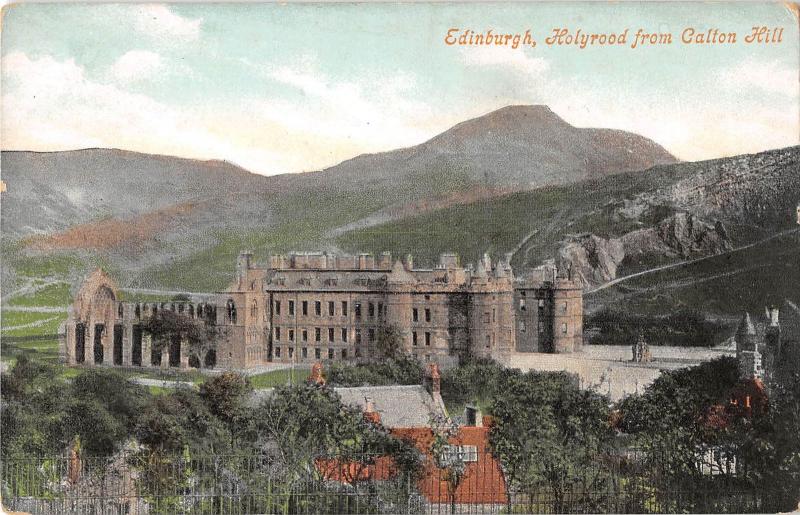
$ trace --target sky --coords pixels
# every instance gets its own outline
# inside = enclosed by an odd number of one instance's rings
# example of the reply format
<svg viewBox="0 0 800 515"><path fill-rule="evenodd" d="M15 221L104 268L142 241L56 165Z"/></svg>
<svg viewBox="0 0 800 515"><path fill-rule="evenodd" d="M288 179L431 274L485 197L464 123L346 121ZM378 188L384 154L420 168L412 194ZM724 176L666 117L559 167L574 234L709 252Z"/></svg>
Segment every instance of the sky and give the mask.
<svg viewBox="0 0 800 515"><path fill-rule="evenodd" d="M108 147L202 159L222 159L266 175L322 169L362 153L379 152L421 143L456 124L510 104L545 104L571 124L583 127L607 127L631 131L649 137L683 160L701 160L799 144L800 125L799 45L797 16L778 3L595 3L237 4L19 4L5 7L2 28L2 122L0 134L3 149L47 151L94 147ZM447 46L445 36L452 29L523 34L530 29L537 46ZM556 27L590 34L629 31L626 45L601 46L547 45L545 40ZM682 44L679 35L689 26L702 33L711 28L739 34L734 45ZM743 40L753 26L784 27L782 44L746 44ZM673 44L629 48L636 30L673 34Z"/></svg>

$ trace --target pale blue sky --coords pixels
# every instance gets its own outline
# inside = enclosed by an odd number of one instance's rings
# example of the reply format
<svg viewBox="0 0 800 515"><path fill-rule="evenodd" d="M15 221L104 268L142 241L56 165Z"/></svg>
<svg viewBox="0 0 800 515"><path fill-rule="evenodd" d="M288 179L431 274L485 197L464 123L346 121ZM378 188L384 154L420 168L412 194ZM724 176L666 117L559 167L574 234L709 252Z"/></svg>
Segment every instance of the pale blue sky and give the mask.
<svg viewBox="0 0 800 515"><path fill-rule="evenodd" d="M364 152L375 152L419 143L457 123L509 104L546 104L573 125L624 128L651 137L681 158L695 160L798 144L798 33L795 15L780 4L495 3L441 4L108 4L24 4L6 8L2 35L3 149L51 150L99 146L231 161L263 174L319 169ZM443 44L448 29L453 28L521 33L530 28L539 45L535 48L456 47ZM587 32L630 31L628 45L615 47L549 47L544 40L556 26ZM734 45L682 45L678 40L684 27L738 32L740 41ZM638 28L673 33L673 45L631 50L630 41ZM744 44L742 40L754 25L784 27L783 44Z"/></svg>

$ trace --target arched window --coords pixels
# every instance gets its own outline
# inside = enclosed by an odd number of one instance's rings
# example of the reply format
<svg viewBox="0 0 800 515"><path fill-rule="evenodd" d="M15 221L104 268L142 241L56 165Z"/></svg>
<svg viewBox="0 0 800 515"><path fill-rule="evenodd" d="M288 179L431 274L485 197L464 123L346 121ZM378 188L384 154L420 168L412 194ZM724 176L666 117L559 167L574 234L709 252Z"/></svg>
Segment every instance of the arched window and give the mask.
<svg viewBox="0 0 800 515"><path fill-rule="evenodd" d="M257 318L258 310L257 300L253 298L251 306L251 317L256 318Z"/></svg>
<svg viewBox="0 0 800 515"><path fill-rule="evenodd" d="M229 323L235 324L237 319L236 307L234 302L231 298L227 302L227 318Z"/></svg>

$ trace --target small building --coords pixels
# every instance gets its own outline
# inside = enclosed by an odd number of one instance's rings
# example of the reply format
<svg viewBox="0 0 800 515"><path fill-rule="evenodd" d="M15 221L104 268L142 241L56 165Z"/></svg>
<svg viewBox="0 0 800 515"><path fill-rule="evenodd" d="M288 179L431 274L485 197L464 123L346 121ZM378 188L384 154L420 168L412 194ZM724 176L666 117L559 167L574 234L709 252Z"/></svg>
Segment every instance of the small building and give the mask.
<svg viewBox="0 0 800 515"><path fill-rule="evenodd" d="M430 422L438 416L448 418L442 401L437 366L432 364L426 377L426 387L396 386L334 389L346 404L361 407L366 419L385 426L392 435L413 445L422 455L422 470L416 486L430 512L448 511L454 505L459 512L495 512L505 507L508 500L507 486L500 462L492 454L488 438L492 424L491 417L483 417L475 407L468 407L461 423L437 456L433 455L435 434ZM399 469L389 456L380 456L367 465L335 459L316 459L315 466L326 480L352 484L359 481L388 481L398 477ZM448 468L447 463L458 464L459 476L455 481L452 465Z"/></svg>

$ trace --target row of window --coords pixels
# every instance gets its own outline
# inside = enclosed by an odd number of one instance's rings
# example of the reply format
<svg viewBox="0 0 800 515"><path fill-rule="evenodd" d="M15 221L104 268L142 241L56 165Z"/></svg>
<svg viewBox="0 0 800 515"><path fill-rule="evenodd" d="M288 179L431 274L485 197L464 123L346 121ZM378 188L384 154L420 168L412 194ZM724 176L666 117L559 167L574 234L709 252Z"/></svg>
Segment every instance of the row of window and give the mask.
<svg viewBox="0 0 800 515"><path fill-rule="evenodd" d="M527 326L525 320L520 320L519 326L520 332L526 332ZM540 319L538 322L538 332L540 333L544 332L544 324ZM567 323L562 323L561 330L562 334L567 334L568 330Z"/></svg>
<svg viewBox="0 0 800 515"><path fill-rule="evenodd" d="M412 332L412 345L414 346L418 346L419 344L419 337L417 331L413 331L415 332ZM427 347L431 345L431 333L429 332L424 332L424 343Z"/></svg>
<svg viewBox="0 0 800 515"><path fill-rule="evenodd" d="M300 354L302 359L307 359L309 356L309 349L305 347L300 349ZM282 351L281 347L274 347L274 357L279 360L282 356ZM319 348L314 348L314 359L321 359L323 349ZM327 359L332 360L336 357L335 349L327 349ZM294 358L294 347L287 347L287 355L290 360ZM348 359L348 349L340 349L340 355L341 359ZM355 357L361 357L361 349L356 348L354 353Z"/></svg>
<svg viewBox="0 0 800 515"><path fill-rule="evenodd" d="M424 314L425 322L431 322L432 317L431 315L431 311L428 307L424 309ZM419 309L417 308L413 308L412 311L412 321L414 322L418 322L419 320Z"/></svg>
<svg viewBox="0 0 800 515"><path fill-rule="evenodd" d="M384 307L383 303L377 303L369 302L367 305L367 317L374 318L377 314L378 318L384 315ZM330 317L336 316L336 301L326 301L326 314ZM313 307L314 315L318 317L322 316L323 312L323 301L313 301ZM300 309L302 316L309 316L310 301L304 300L300 302ZM280 316L282 311L282 301L276 299L273 303L273 310L276 316ZM348 301L340 301L339 315L344 316L348 316ZM362 318L362 304L358 302L353 303L354 314L356 318ZM294 316L296 311L294 300L287 300L288 316Z"/></svg>
<svg viewBox="0 0 800 515"><path fill-rule="evenodd" d="M323 333L322 328L314 328L313 336L314 342L321 342ZM327 341L332 342L336 341L336 328L327 328ZM274 327L274 341L280 341L284 332L281 327ZM348 336L349 332L347 328L340 328L340 342L348 342ZM309 341L309 329L303 329L299 331L301 341L305 342ZM354 329L355 343L361 343L362 339L362 330L359 328ZM369 328L366 333L370 342L376 340L376 330L373 328ZM295 342L295 329L288 329L286 332L287 340L291 342Z"/></svg>
<svg viewBox="0 0 800 515"><path fill-rule="evenodd" d="M324 354L330 360L336 359L337 354L335 349L322 349L317 347L313 349L314 359L320 360ZM352 355L356 358L365 357L370 357L371 353L370 349L363 349L356 347ZM306 347L302 347L299 354L301 359L308 359L311 354L310 349ZM273 351L274 359L281 359L284 355L281 347L274 347ZM286 347L286 352L285 357L291 360L295 357L295 347ZM345 361L350 355L347 349L339 349L339 357ZM424 360L429 363L432 359L432 354L424 354Z"/></svg>
<svg viewBox="0 0 800 515"><path fill-rule="evenodd" d="M372 319L376 316L381 317L385 315L384 304L380 302L376 303L370 302L367 305L367 316ZM326 310L327 316L331 317L336 316L336 301L326 301ZM321 318L323 312L323 301L313 301L314 315ZM308 316L309 312L310 302L305 300L300 302L302 316ZM273 304L275 316L280 316L282 312L282 301L276 299ZM362 304L356 301L353 305L355 318L361 318L362 314ZM294 300L287 300L288 316L294 316L296 312ZM348 301L341 301L339 313L342 316L348 316ZM416 307L412 309L412 322L420 322L420 309ZM424 308L424 322L432 322L432 313L430 308Z"/></svg>

